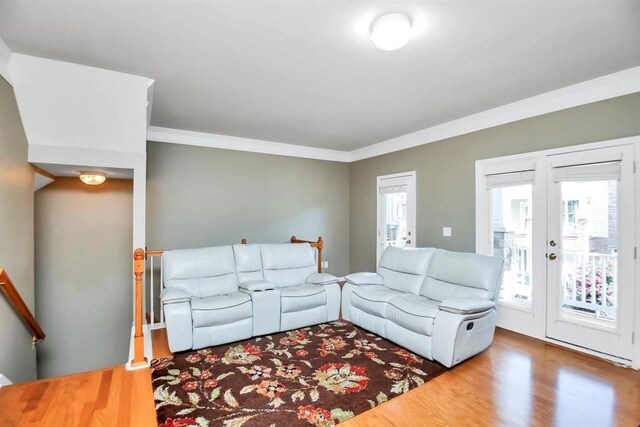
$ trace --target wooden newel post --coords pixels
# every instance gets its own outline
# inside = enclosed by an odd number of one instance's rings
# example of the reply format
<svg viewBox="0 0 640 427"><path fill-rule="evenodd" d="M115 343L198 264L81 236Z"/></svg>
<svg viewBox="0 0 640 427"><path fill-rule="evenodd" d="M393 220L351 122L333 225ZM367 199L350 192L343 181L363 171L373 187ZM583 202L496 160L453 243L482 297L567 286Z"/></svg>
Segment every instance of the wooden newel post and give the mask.
<svg viewBox="0 0 640 427"><path fill-rule="evenodd" d="M318 273L322 273L322 252L324 244L322 236L319 236L318 239L317 243L317 247L318 255L317 254Z"/></svg>
<svg viewBox="0 0 640 427"><path fill-rule="evenodd" d="M139 248L134 251L133 259L134 259L133 268L135 279L135 312L134 353L134 358L131 362L131 366L135 366L147 363L147 359L144 356L144 338L142 328L142 279L145 268L145 252L143 248Z"/></svg>

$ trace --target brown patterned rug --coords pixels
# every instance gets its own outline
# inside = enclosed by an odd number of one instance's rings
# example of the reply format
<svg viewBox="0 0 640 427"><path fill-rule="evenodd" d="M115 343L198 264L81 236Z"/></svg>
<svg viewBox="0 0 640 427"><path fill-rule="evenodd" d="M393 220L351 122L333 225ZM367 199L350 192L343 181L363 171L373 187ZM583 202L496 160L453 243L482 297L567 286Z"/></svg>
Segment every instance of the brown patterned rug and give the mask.
<svg viewBox="0 0 640 427"><path fill-rule="evenodd" d="M229 427L314 425L319 427L330 426L359 414L432 379L445 371L444 367L426 360L394 344L345 321L336 321L331 323L176 355L170 358L152 360L152 377L158 422L160 427L181 426L225 426Z"/></svg>

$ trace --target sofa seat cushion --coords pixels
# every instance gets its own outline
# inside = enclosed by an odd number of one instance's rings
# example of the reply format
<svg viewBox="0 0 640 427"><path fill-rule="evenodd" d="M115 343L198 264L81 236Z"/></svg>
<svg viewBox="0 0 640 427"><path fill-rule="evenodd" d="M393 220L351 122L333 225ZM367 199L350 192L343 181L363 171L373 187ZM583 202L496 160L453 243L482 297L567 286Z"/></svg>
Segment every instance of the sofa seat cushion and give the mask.
<svg viewBox="0 0 640 427"><path fill-rule="evenodd" d="M193 323L193 327L204 327L222 325L233 323L248 318L252 318L252 305L250 295L240 292L235 292L226 295L222 295L213 297L199 298L193 297L191 303Z"/></svg>
<svg viewBox="0 0 640 427"><path fill-rule="evenodd" d="M326 293L325 288L321 285L304 284L302 285L280 288L281 300L281 309L282 313L296 312L310 309L326 305Z"/></svg>
<svg viewBox="0 0 640 427"><path fill-rule="evenodd" d="M422 335L431 336L433 332L433 326L435 318L439 310L438 306L439 302L430 300L423 297L410 294L394 297L388 302L387 319L392 322L409 330Z"/></svg>
<svg viewBox="0 0 640 427"><path fill-rule="evenodd" d="M366 285L354 287L351 297L351 302L352 306L372 315L380 317L386 317L387 302L394 297L404 295L404 293L390 289L381 285Z"/></svg>

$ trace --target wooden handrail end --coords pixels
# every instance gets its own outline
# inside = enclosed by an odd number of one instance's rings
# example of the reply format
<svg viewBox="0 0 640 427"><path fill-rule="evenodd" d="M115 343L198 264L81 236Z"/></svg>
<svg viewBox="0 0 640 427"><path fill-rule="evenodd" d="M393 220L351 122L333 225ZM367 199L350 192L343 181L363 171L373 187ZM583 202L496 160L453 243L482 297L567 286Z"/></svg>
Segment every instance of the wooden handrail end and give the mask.
<svg viewBox="0 0 640 427"><path fill-rule="evenodd" d="M146 259L145 258L146 252L145 250L141 248L137 248L134 252L134 260L138 260L137 261Z"/></svg>

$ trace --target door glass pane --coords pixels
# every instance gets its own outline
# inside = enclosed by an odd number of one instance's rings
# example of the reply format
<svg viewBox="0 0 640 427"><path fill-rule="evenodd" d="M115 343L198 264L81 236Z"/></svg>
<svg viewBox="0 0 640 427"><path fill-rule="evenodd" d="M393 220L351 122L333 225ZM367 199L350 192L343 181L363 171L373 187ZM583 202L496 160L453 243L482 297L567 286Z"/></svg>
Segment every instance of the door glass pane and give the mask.
<svg viewBox="0 0 640 427"><path fill-rule="evenodd" d="M532 303L532 184L528 184L491 189L492 209L492 229L493 243L492 247L493 255L503 257L505 264L500 295L500 301L511 302L530 307Z"/></svg>
<svg viewBox="0 0 640 427"><path fill-rule="evenodd" d="M562 307L563 315L595 321L603 325L615 326L616 308L618 227L617 212L617 180L602 181L561 182L562 201L561 206L562 240Z"/></svg>
<svg viewBox="0 0 640 427"><path fill-rule="evenodd" d="M384 206L384 225L383 229L384 235L384 247L392 246L405 247L409 239L407 233L407 195L406 191L398 192L386 193L383 200Z"/></svg>

